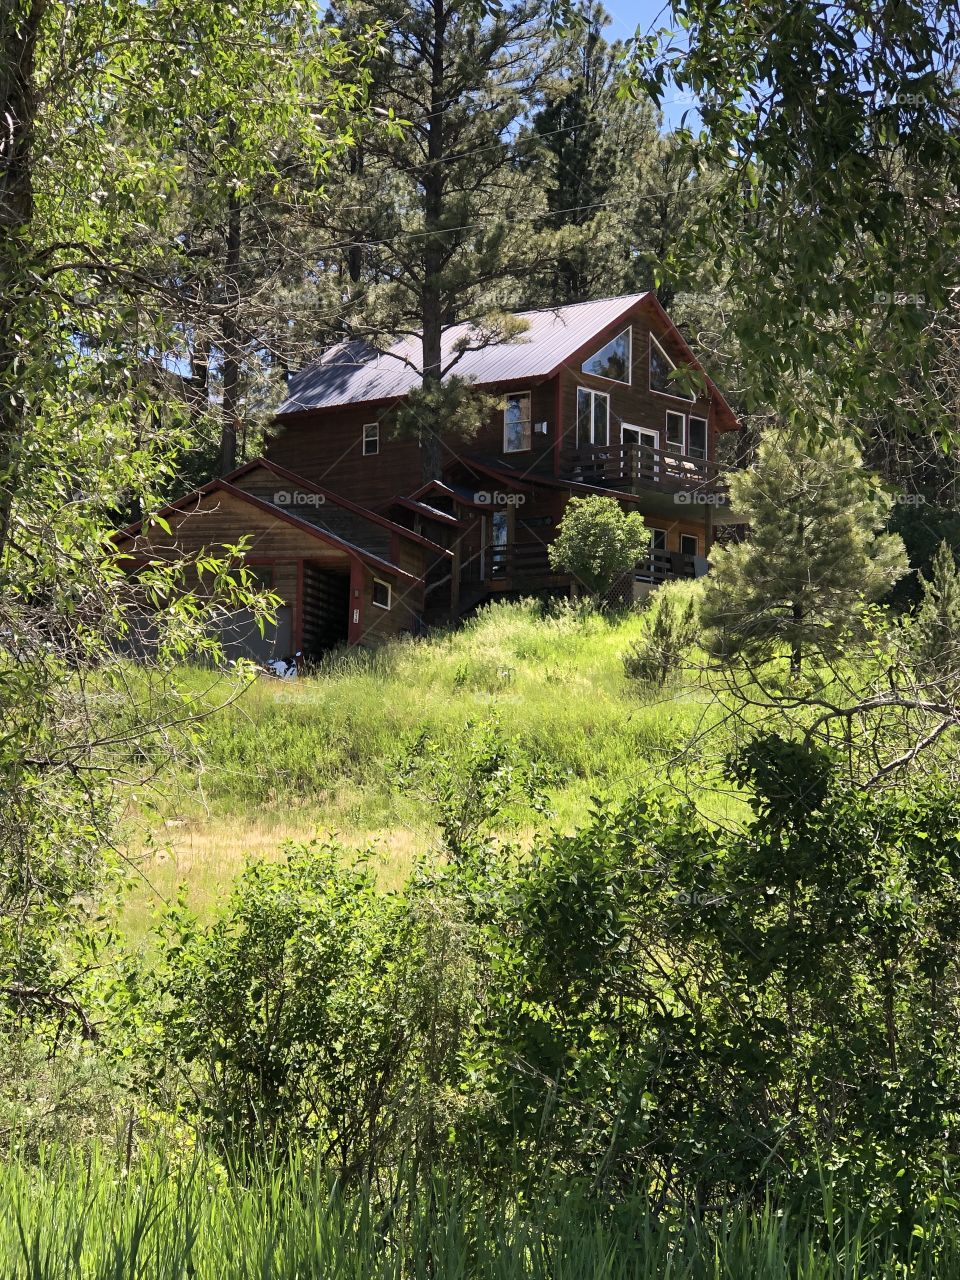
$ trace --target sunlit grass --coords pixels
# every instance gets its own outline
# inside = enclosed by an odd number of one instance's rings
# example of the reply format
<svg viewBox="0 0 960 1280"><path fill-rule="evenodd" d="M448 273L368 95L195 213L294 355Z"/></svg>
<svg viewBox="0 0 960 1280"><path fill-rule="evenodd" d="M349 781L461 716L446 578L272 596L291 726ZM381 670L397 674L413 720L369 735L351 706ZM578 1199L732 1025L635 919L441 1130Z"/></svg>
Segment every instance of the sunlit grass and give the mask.
<svg viewBox="0 0 960 1280"><path fill-rule="evenodd" d="M582 824L595 796L621 800L639 787L668 784L686 793L707 816L723 822L736 822L741 802L720 786L716 769L698 757L682 758L681 748L717 717L707 690L694 678L659 691L645 690L625 677L621 657L644 625L638 613L608 616L565 610L545 612L534 602L490 606L459 630L388 645L375 653L347 652L334 657L316 673L296 682L261 678L206 723L203 770L174 779L157 810L130 825L129 850L143 877L124 907L125 926L134 938L143 935L156 903L171 900L183 882L189 902L204 915L215 907L248 855L275 857L284 841L329 835L348 846L376 848L385 884L398 884L417 853L429 849L437 834L426 803L397 787L398 766L421 732L442 744L460 742L471 726L494 720L530 761L547 765L558 780L548 797L553 822L567 830ZM203 697L216 698L209 671L183 672L183 682Z"/></svg>

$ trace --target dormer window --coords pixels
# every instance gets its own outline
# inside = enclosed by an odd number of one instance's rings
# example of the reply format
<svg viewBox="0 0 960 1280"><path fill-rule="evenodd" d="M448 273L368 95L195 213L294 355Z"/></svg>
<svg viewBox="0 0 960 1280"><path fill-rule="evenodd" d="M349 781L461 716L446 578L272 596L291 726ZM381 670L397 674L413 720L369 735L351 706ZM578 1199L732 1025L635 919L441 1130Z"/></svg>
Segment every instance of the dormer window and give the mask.
<svg viewBox="0 0 960 1280"><path fill-rule="evenodd" d="M695 397L689 392L683 389L672 375L677 367L651 333L650 338L649 376L650 391L692 401Z"/></svg>
<svg viewBox="0 0 960 1280"><path fill-rule="evenodd" d="M602 347L599 351L584 361L581 367L583 373L610 380L630 384L631 380L631 329L628 327Z"/></svg>

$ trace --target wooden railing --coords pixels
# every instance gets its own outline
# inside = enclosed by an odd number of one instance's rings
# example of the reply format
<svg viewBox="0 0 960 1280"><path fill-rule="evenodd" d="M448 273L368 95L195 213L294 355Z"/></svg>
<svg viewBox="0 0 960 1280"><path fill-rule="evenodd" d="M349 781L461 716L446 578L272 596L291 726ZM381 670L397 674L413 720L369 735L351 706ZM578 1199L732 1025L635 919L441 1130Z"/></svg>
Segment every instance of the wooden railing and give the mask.
<svg viewBox="0 0 960 1280"><path fill-rule="evenodd" d="M674 450L657 448L642 444L588 445L564 455L561 460L561 476L565 479L599 487L629 489L635 486L656 486L671 490L684 489L708 489L714 491L723 487L721 468L713 462Z"/></svg>
<svg viewBox="0 0 960 1280"><path fill-rule="evenodd" d="M461 582L478 584L499 582L505 580L541 579L555 575L548 558L546 546L540 543L510 543L486 546L482 559L478 551L464 561L461 571ZM635 577L638 582L660 583L668 580L695 576L694 557L683 553L655 550L636 565Z"/></svg>
<svg viewBox="0 0 960 1280"><path fill-rule="evenodd" d="M695 576L694 557L683 553L660 550L652 550L644 560L638 563L635 572L635 579L639 582L658 584L665 581L680 578L691 578Z"/></svg>

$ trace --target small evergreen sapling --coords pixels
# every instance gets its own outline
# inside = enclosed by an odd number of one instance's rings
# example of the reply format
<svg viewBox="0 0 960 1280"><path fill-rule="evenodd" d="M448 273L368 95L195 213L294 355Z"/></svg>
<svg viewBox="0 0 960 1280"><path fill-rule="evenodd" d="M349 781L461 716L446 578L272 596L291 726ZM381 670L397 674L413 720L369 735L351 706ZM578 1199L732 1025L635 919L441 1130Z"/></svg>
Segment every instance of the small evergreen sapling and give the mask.
<svg viewBox="0 0 960 1280"><path fill-rule="evenodd" d="M746 518L750 532L747 541L716 551L704 596L703 621L712 632L717 655L763 662L784 646L789 650L791 671L799 674L804 653L835 654L842 650L848 630L857 624L865 604L882 596L909 568L900 536L882 532L893 501L864 466L854 443L831 435L806 436L789 430L764 435L753 469L730 476L731 509Z"/></svg>
<svg viewBox="0 0 960 1280"><path fill-rule="evenodd" d="M918 675L926 681L948 681L955 686L960 685L960 576L954 556L947 542L942 541L933 560L931 579L920 578L923 595L910 634L910 647L914 665Z"/></svg>

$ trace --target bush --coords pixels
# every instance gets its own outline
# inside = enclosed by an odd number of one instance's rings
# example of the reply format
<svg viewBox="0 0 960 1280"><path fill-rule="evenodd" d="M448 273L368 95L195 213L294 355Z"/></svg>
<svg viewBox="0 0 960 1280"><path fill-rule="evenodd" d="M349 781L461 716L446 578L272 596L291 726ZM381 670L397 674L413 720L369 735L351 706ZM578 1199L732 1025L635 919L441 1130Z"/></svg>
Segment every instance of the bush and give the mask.
<svg viewBox="0 0 960 1280"><path fill-rule="evenodd" d="M624 655L623 660L626 677L641 683L661 687L678 671L691 650L701 639L700 609L702 583L692 580L681 580L664 584L653 593L644 617L645 629L640 639L634 642Z"/></svg>
<svg viewBox="0 0 960 1280"><path fill-rule="evenodd" d="M460 1047L461 1018L470 1005L460 988L466 971L460 961L457 914L438 891L427 902L412 884L404 898L379 893L370 865L331 845L290 846L282 863L253 863L240 878L219 918L207 929L180 906L167 921L159 965L146 977L139 996L150 1012L142 1024L138 1049L151 1067L153 1086L167 1105L171 1101L222 1149L237 1153L282 1152L300 1143L312 1148L341 1181L357 1180L389 1162L393 1145L418 1145L427 1157L435 1153L449 1054Z"/></svg>
<svg viewBox="0 0 960 1280"><path fill-rule="evenodd" d="M630 572L649 547L650 534L638 512L625 513L615 499L596 495L582 498L572 498L568 504L558 528L556 537L548 549L551 566L555 571L568 573L596 599L607 595L622 576Z"/></svg>

